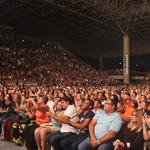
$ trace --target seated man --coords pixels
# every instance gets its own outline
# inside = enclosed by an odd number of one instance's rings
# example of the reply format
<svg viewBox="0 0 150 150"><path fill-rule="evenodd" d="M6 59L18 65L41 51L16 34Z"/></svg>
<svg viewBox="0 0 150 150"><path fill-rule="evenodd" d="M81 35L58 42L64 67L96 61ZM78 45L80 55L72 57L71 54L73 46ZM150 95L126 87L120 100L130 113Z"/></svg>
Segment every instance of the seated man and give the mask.
<svg viewBox="0 0 150 150"><path fill-rule="evenodd" d="M79 129L80 129L80 130L79 134L74 134L69 136L65 138L60 141L60 144L62 148L62 150L77 150L78 145L85 139L89 136L88 127L91 121L94 116L94 114L91 110L93 107L94 103L93 101L89 99L89 100L84 101L84 102L81 107L82 111L78 116L79 118L79 122L75 122L68 120L64 120L64 122L70 125Z"/></svg>
<svg viewBox="0 0 150 150"><path fill-rule="evenodd" d="M102 109L102 107L101 100L96 99L95 101L94 99L94 105L92 110L94 113L95 114Z"/></svg>
<svg viewBox="0 0 150 150"><path fill-rule="evenodd" d="M114 98L115 99L110 99L105 101L104 108L104 110L98 112L90 123L89 128L90 137L86 138L83 142L79 144L78 149L79 150L92 150L96 148L98 150L109 150L113 149L113 145L112 142L113 138L115 138L120 129L122 125L122 120L119 114L116 112L118 99Z"/></svg>
<svg viewBox="0 0 150 150"><path fill-rule="evenodd" d="M49 147L53 146L55 150L61 150L61 148L60 141L66 137L79 132L78 131L78 130L72 126L71 126L67 124L63 123L60 129L60 131L58 131L51 133L47 135L47 142ZM76 118L77 111L75 105L74 106L74 102L73 98L67 97L69 96L64 96L61 100L62 106L64 110L65 108L64 114L61 116L57 116L59 115L54 114L50 111L49 110L49 115L54 119L58 121L63 122L63 120L68 119L70 119L75 120Z"/></svg>

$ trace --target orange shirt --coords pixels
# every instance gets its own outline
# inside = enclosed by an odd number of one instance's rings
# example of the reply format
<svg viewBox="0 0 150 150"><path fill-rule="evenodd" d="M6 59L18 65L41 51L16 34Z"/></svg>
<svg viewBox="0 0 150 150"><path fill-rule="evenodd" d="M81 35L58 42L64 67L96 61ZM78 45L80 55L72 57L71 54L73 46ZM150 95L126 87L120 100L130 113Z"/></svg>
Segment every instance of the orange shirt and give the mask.
<svg viewBox="0 0 150 150"><path fill-rule="evenodd" d="M125 107L124 113L122 113L120 114L123 120L125 121L129 121L132 113L134 110L134 108L130 107L127 105Z"/></svg>
<svg viewBox="0 0 150 150"><path fill-rule="evenodd" d="M36 119L36 123L40 125L44 123L48 123L49 121L49 119L47 115L46 116L46 111L44 111L36 110L35 115Z"/></svg>

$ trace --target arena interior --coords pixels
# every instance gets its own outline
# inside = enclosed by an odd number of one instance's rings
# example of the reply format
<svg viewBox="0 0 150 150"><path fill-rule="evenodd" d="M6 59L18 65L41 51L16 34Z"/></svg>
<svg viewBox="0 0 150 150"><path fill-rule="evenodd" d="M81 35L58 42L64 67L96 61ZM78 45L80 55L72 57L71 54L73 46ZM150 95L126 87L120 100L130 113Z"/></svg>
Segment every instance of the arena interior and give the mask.
<svg viewBox="0 0 150 150"><path fill-rule="evenodd" d="M0 0L0 150L150 150L150 49L150 0Z"/></svg>

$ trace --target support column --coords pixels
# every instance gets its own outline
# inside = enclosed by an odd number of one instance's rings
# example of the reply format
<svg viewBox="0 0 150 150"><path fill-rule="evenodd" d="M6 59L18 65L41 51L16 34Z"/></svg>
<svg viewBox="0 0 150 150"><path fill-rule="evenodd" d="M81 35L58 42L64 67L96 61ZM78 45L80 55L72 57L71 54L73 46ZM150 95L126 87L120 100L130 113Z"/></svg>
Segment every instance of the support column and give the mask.
<svg viewBox="0 0 150 150"><path fill-rule="evenodd" d="M130 59L129 61L130 55L129 40L129 34L127 33L126 32L123 36L123 79L124 83L128 84L130 81Z"/></svg>
<svg viewBox="0 0 150 150"><path fill-rule="evenodd" d="M99 70L102 71L103 69L103 56L99 56Z"/></svg>

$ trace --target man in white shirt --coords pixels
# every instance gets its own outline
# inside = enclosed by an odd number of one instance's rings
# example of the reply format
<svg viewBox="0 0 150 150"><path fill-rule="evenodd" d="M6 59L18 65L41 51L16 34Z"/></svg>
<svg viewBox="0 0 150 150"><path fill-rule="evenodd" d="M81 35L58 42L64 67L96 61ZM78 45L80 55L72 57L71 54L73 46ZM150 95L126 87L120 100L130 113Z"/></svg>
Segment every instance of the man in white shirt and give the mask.
<svg viewBox="0 0 150 150"><path fill-rule="evenodd" d="M58 131L51 133L47 136L47 141L49 146L53 146L55 150L60 150L61 148L60 144L59 144L62 139L72 134L74 134L78 133L78 129L77 129L74 127L67 124L63 123L61 129L60 127L60 131ZM65 119L75 120L76 118L77 112L76 108L74 104L74 99L70 97L65 96L65 97L62 98L61 101L63 109L65 109L64 114L63 116L56 116L58 115L51 113L53 112L50 112L50 116L56 120L61 122L62 121Z"/></svg>

